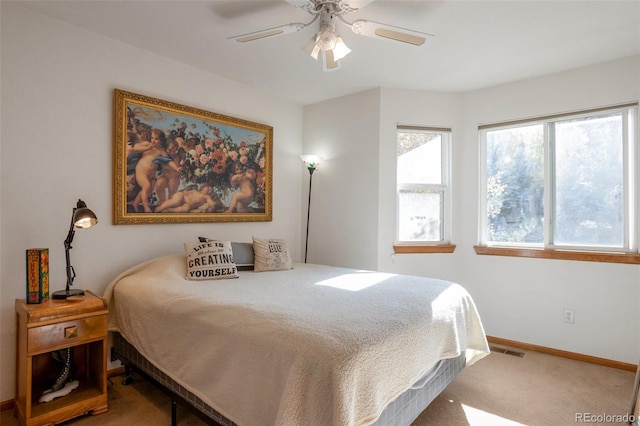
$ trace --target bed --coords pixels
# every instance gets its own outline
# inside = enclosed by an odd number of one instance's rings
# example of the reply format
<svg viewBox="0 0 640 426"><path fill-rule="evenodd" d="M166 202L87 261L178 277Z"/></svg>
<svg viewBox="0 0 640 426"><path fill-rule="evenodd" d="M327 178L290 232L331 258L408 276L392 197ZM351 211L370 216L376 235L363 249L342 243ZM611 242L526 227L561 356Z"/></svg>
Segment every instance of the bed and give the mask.
<svg viewBox="0 0 640 426"><path fill-rule="evenodd" d="M193 281L186 279L189 267L185 254L180 253L148 260L122 273L108 285L104 295L109 305L109 330L115 334L113 340L116 357L141 371L165 388L178 395L211 422L226 425L409 425L452 380L459 371L487 355L489 351L482 325L473 300L464 288L452 282L426 278L294 262L289 269L264 272L238 271L235 279Z"/></svg>

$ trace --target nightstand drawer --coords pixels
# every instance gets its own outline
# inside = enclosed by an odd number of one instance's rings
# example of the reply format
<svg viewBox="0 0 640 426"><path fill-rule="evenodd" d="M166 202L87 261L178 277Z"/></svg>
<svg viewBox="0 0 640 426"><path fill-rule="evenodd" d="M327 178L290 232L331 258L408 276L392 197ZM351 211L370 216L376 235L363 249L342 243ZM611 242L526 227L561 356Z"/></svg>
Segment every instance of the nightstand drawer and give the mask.
<svg viewBox="0 0 640 426"><path fill-rule="evenodd" d="M28 342L27 353L32 354L43 352L49 352L59 347L63 347L69 345L76 345L83 342L101 338L106 335L107 325L107 315L98 315L69 321L61 322L49 325L31 328L28 331L27 343Z"/></svg>

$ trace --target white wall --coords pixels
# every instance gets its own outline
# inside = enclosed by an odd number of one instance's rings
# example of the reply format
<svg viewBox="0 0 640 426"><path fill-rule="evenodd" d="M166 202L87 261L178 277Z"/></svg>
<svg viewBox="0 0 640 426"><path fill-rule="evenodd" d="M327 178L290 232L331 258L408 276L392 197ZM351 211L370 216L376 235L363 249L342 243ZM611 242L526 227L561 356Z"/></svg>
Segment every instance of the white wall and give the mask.
<svg viewBox="0 0 640 426"><path fill-rule="evenodd" d="M349 155L343 158L333 157L332 162L346 164L338 170L329 170L326 184L318 198L326 200L312 208L312 214L324 219L314 240L310 240L310 253L317 249L322 252L321 260L330 263L448 279L461 283L469 290L478 305L487 333L493 336L630 363L637 363L640 356L640 265L629 265L475 255L472 245L477 244L478 186L478 124L584 109L638 100L640 96L640 58L636 57L601 65L463 94L450 94L381 88L379 101L358 94L306 107L304 113L305 152L316 147L313 137L326 136L322 150ZM393 255L392 245L395 240L395 208L396 143L395 130L398 123L453 128L453 243L458 246L453 254L425 254ZM341 216L344 206L331 202L333 193L342 193L348 189L357 194L364 189L377 195L377 200L359 200L367 205L366 214ZM354 151L361 153L376 136L369 132L377 121L379 125L379 150L358 156L367 163L378 162L377 183L369 164L367 173L361 173L362 162L352 163ZM362 113L367 116L367 126L360 129L326 126L332 120L347 120ZM564 324L563 308L575 310L575 324ZM356 230L358 236L377 235L375 242L363 242L351 237L351 230ZM349 256L342 251L339 256L324 252L345 242ZM370 243L378 245L374 253ZM345 143L351 148L345 154Z"/></svg>
<svg viewBox="0 0 640 426"><path fill-rule="evenodd" d="M477 207L462 210L459 225L462 231L459 242L462 256L461 264L465 266L465 283L473 293L480 308L488 334L505 338L636 364L640 357L640 265L632 265L522 258L507 258L475 255L471 247L476 242L477 228ZM635 57L465 94L464 101L464 146L456 166L468 172L463 175L459 196L467 200L476 200L478 196L477 184L478 144L477 128L479 124L585 109L640 100L640 57ZM564 324L563 319L563 308L575 309L575 324Z"/></svg>
<svg viewBox="0 0 640 426"><path fill-rule="evenodd" d="M101 220L96 227L76 233L71 255L77 276L74 285L100 294L120 271L150 257L182 251L184 241L193 241L200 235L250 242L252 235L285 238L290 241L296 261L300 259L301 224L302 210L300 182L305 171L300 163L302 132L302 107L274 99L258 91L37 14L14 3L1 2L2 120L0 146L1 222L0 304L1 308L0 401L12 399L14 392L15 333L14 299L25 297L25 249L33 247L50 247L51 290L63 290L65 281L64 240L67 234L71 212L78 198L82 198ZM273 199L273 221L266 223L238 223L112 226L112 176L113 88L121 89L274 126Z"/></svg>
<svg viewBox="0 0 640 426"><path fill-rule="evenodd" d="M304 153L319 155L325 159L313 176L309 239L308 262L366 269L376 269L378 201L379 93L378 89L347 96L304 107ZM303 200L308 200L308 186L303 191ZM308 185L308 175L302 180Z"/></svg>

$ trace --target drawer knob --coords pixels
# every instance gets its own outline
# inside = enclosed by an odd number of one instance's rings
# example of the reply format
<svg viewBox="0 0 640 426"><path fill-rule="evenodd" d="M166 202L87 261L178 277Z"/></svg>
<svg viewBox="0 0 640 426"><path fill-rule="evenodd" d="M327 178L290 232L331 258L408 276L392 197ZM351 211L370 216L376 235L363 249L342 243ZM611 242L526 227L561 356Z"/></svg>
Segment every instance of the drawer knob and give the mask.
<svg viewBox="0 0 640 426"><path fill-rule="evenodd" d="M65 338L72 338L77 337L78 333L77 332L77 326L73 326L69 327L66 327L64 330L65 334Z"/></svg>

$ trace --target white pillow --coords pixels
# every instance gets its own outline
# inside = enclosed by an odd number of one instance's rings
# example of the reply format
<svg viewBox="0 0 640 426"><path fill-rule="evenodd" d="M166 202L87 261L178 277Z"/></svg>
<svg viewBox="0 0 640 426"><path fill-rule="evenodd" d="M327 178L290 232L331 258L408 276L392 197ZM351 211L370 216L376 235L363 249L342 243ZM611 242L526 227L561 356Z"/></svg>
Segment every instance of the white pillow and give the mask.
<svg viewBox="0 0 640 426"><path fill-rule="evenodd" d="M254 261L254 271L256 272L282 270L292 269L292 261L286 240L282 239L264 239L253 237Z"/></svg>
<svg viewBox="0 0 640 426"><path fill-rule="evenodd" d="M187 274L186 279L191 280L208 280L234 278L238 278L237 268L234 262L231 244L229 241L209 241L211 242L189 243L184 243L187 265Z"/></svg>

